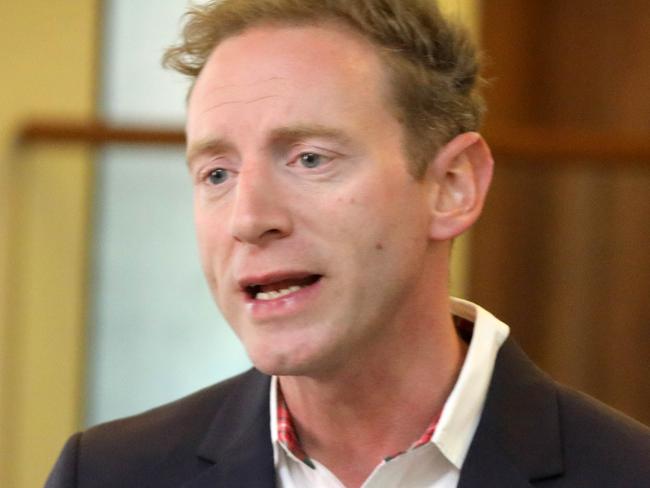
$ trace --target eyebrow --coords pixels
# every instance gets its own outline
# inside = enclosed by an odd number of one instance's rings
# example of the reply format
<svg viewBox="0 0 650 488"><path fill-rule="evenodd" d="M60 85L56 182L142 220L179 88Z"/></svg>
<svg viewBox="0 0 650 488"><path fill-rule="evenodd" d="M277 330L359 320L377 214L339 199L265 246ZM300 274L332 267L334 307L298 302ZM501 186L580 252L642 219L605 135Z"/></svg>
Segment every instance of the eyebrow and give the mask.
<svg viewBox="0 0 650 488"><path fill-rule="evenodd" d="M233 146L224 139L218 138L208 139L200 140L195 143L192 143L188 148L186 156L187 165L191 167L193 161L199 156L205 154L212 154L232 150Z"/></svg>
<svg viewBox="0 0 650 488"><path fill-rule="evenodd" d="M272 130L269 138L271 145L275 145L283 143L290 143L311 138L323 138L333 140L343 144L349 144L352 142L350 137L342 130L318 124L297 124L292 126L282 127ZM208 138L210 139L200 140L189 146L186 157L188 166L191 166L193 160L200 155L205 154L211 154L233 150L234 146L224 138Z"/></svg>
<svg viewBox="0 0 650 488"><path fill-rule="evenodd" d="M285 142L291 142L303 139L316 138L322 138L335 140L342 143L347 144L351 143L350 137L342 130L318 124L299 124L291 126L278 128L271 132L271 140L274 142L278 141Z"/></svg>

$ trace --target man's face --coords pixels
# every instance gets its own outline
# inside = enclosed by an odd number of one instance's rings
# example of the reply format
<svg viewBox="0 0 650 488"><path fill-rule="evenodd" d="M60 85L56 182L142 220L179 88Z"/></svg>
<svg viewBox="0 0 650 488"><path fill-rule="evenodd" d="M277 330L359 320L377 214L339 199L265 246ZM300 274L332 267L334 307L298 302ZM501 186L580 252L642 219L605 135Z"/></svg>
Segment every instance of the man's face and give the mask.
<svg viewBox="0 0 650 488"><path fill-rule="evenodd" d="M384 338L407 332L408 322L417 319L437 283L431 283L432 243L429 237L431 185L414 179L407 170L401 126L388 109L383 69L373 46L340 28L314 27L257 27L224 41L215 49L197 81L190 100L187 128L189 165L194 185L196 225L203 267L215 299L256 366L267 373L312 375L335 371L351 359L379 353Z"/></svg>

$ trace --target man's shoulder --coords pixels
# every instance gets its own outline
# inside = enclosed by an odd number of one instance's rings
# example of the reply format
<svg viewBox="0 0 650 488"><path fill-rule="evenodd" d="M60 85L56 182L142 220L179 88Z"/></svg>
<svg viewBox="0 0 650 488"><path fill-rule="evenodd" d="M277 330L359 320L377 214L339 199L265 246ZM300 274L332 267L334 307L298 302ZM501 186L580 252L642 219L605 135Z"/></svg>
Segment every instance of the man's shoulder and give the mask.
<svg viewBox="0 0 650 488"><path fill-rule="evenodd" d="M204 433L219 410L250 389L261 388L268 383L268 377L252 369L238 375L195 392L187 396L136 415L107 422L90 428L83 433L84 441L90 442L96 439L106 443L113 439L121 445L128 441L136 443L157 438L162 441L171 442L186 437L192 437Z"/></svg>
<svg viewBox="0 0 650 488"><path fill-rule="evenodd" d="M489 467L485 465L485 453L495 449L502 451L529 480L549 480L549 486L641 486L640 479L650 479L650 431L647 427L585 394L556 382L533 364L512 339L504 343L497 360L481 423L475 436L474 450L469 453L472 476L478 477Z"/></svg>
<svg viewBox="0 0 650 488"><path fill-rule="evenodd" d="M74 474L76 486L108 487L113 486L177 486L181 480L190 478L206 467L206 460L201 458L201 449L207 441L209 432L212 441L223 432L226 437L230 428L252 408L268 397L269 378L255 370L250 370L237 376L203 389L183 398L136 415L100 424L74 436L68 441L52 474L53 479L67 479ZM50 486L66 486L53 482Z"/></svg>
<svg viewBox="0 0 650 488"><path fill-rule="evenodd" d="M599 459L610 464L625 466L633 465L646 466L646 472L650 477L650 428L601 402L581 392L560 384L556 383L560 419L562 424L563 438L567 461L576 464L588 462L592 463Z"/></svg>

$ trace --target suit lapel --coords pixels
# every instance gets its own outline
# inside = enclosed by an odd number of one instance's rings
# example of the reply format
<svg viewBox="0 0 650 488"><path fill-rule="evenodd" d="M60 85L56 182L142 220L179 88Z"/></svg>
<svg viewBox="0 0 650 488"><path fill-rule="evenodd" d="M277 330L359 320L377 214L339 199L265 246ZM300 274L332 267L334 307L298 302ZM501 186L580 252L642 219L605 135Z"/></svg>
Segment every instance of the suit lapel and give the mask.
<svg viewBox="0 0 650 488"><path fill-rule="evenodd" d="M254 370L242 376L242 383L234 387L215 416L198 452L198 456L212 465L195 478L182 486L186 488L218 488L222 487L233 488L241 487L252 488L275 488L275 472L270 432L269 414L269 378Z"/></svg>
<svg viewBox="0 0 650 488"><path fill-rule="evenodd" d="M502 451L501 447L492 441L486 439L481 445L481 454L473 460L469 455L462 469L458 487L459 488L497 487L502 488L529 488L532 486L529 481L527 476L521 472L519 468L507 454Z"/></svg>
<svg viewBox="0 0 650 488"><path fill-rule="evenodd" d="M563 462L557 393L554 383L530 361L512 339L507 339L498 354L492 379L481 419L461 472L459 488L469 488L482 486L527 487L534 481L560 476L563 471Z"/></svg>

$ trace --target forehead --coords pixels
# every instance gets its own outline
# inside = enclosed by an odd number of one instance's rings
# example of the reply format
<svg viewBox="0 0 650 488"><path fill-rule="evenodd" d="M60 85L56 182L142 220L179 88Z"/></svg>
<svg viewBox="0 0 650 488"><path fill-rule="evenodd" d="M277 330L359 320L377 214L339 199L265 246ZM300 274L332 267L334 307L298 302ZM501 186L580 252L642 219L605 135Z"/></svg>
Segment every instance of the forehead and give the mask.
<svg viewBox="0 0 650 488"><path fill-rule="evenodd" d="M372 103L374 97L383 95L384 69L376 47L360 35L340 26L327 24L315 26L261 26L249 28L240 34L226 39L215 48L198 78L191 95L189 103L189 113L225 108L235 104L250 104L272 98L299 93L307 97L311 95L318 97L328 96L327 91L335 92L339 101L343 102L341 94L349 94L350 101ZM322 106L325 99L317 102Z"/></svg>
<svg viewBox="0 0 650 488"><path fill-rule="evenodd" d="M325 68L335 65L343 70L347 69L362 74L363 69L377 69L379 64L377 48L362 35L343 25L331 21L320 24L292 25L265 25L253 26L236 35L224 39L214 50L208 60L208 65L232 65L242 61L243 54L245 63L254 62L254 67L261 70L272 68L279 70L308 64ZM314 58L315 53L318 57Z"/></svg>

